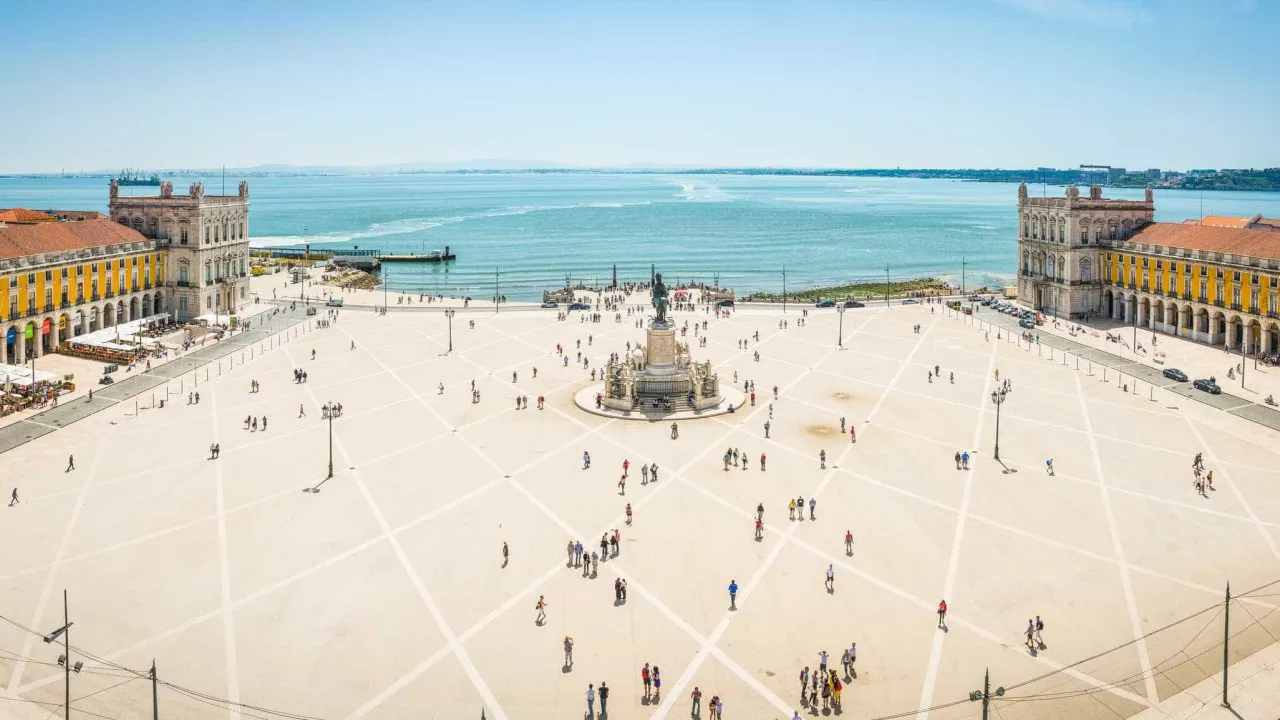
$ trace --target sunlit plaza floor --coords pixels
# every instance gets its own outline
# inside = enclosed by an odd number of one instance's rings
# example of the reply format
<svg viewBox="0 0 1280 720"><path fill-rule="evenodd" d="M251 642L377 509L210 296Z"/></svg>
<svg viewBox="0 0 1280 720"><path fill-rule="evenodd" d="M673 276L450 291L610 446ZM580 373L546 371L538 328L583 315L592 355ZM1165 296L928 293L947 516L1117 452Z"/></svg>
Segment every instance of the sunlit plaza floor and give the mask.
<svg viewBox="0 0 1280 720"><path fill-rule="evenodd" d="M208 695L206 699L159 687L162 718L273 717L256 709L227 710L222 699L315 718L582 718L587 684L609 684L609 718L688 717L691 689L723 697L727 718L789 718L799 707L798 671L857 642L857 677L845 683L842 713L865 719L943 704L929 718L973 717L985 667L1002 687L1053 674L1008 695L1057 692L1059 699L1005 704L1003 717L1126 717L1203 679L1213 667L1166 662L1222 627L1187 622L1166 633L1144 636L1220 601L1227 581L1240 593L1280 578L1280 437L1254 423L1173 396L1128 394L1096 376L1027 351L922 305L850 309L841 320L833 311L811 311L745 308L727 320L692 312L675 313L676 323L708 320L709 347L687 336L695 360L710 359L726 383L754 380L758 404L730 415L682 421L675 441L667 423L609 419L577 410L572 395L592 381L576 357L578 340L594 368L644 335L633 322L557 321L554 309L457 313L451 331L440 313L344 310L335 326L275 337L250 363L195 371L166 408L139 412L127 402L0 455L0 484L20 494L0 525L0 657L1 716L44 718L63 700L62 648L38 637L63 624L62 590L69 591L73 659L86 662L71 684L75 707L109 717L151 717L151 686L103 661L142 671L155 659L160 679ZM616 527L622 547L592 578L566 565L565 541L579 538L590 553ZM638 674L645 662L662 668L662 699L645 702ZM1191 461L1197 451L1214 472L1214 490L1202 498L1192 486ZM1273 586L1243 606L1266 625L1279 599ZM1000 463L995 460L995 370L1014 387L999 412ZM1030 654L1021 633L1035 615L1045 618L1044 648ZM327 480L330 427L319 407L330 400L345 406L332 425L334 478ZM788 521L787 501L817 498L814 520ZM752 458L748 471L721 463L729 446ZM546 398L546 409L515 410L515 395ZM642 485L638 464L657 463L660 480ZM753 540L756 504L764 504L764 540ZM938 630L935 607L947 599L949 631ZM620 576L629 584L627 601L615 604L613 585ZM267 431L243 429L248 415L269 418ZM624 497L617 486L624 458L633 466ZM574 663L564 666L564 636L575 640ZM548 602L546 623L534 624L538 596ZM971 453L970 471L955 469L956 451ZM840 432L841 416L858 432L856 445ZM726 590L732 579L741 587L733 611ZM763 433L775 384L771 439ZM834 593L823 587L828 564L835 572ZM202 401L185 403L195 381ZM1096 661L1065 667L1120 645Z"/></svg>

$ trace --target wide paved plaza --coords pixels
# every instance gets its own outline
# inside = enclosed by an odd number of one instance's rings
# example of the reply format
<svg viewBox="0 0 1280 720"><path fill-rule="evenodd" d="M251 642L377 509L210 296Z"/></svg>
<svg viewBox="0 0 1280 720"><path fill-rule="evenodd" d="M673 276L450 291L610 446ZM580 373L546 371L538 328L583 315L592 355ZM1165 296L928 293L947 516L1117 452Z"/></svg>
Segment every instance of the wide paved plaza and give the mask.
<svg viewBox="0 0 1280 720"><path fill-rule="evenodd" d="M121 403L0 455L0 486L19 493L0 526L0 685L5 687L0 715L43 719L63 701L62 647L39 638L63 623L62 591L68 591L73 659L86 664L71 680L75 707L107 717L151 717L151 683L118 668L159 669L159 697L162 718L278 717L249 706L311 717L547 720L584 717L587 684L609 686L608 718L688 718L690 691L723 698L726 719L824 715L800 707L798 672L857 642L856 677L844 682L842 715L868 719L941 705L928 718L975 718L984 669L1008 691L1001 717L1128 717L1212 674L1221 657L1218 609L1155 632L1221 601L1226 583L1240 593L1280 579L1280 437L1258 424L1158 390L1135 394L1056 356L1007 342L923 304L848 310L744 308L728 319L677 311L675 322L708 322L708 347L687 336L695 360L711 359L725 384L755 382L756 405L714 417L681 421L674 440L668 423L614 419L582 412L572 401L610 354L644 339L632 316L592 324L548 310L459 311L450 326L440 312L345 309L329 329L310 321L263 339L251 357L232 356L172 380L164 409ZM1232 608L1231 628L1280 632L1279 584ZM617 528L621 550L591 573L567 565L566 541L580 539L588 553ZM1198 451L1215 476L1205 497L1194 489L1190 464ZM640 667L661 667L660 699L642 698ZM1029 652L1022 632L1037 614L1045 620L1042 648ZM1000 462L993 459L998 415L990 394L1007 379L1013 388L999 411ZM788 500L816 498L813 519L789 520ZM728 447L751 459L747 469L721 462ZM1260 634L1244 633L1233 653L1257 650ZM658 481L642 483L641 463L658 465ZM341 418L321 419L326 402L343 403ZM764 505L764 538L754 539L757 504ZM934 611L944 597L950 608L944 632ZM248 416L267 417L267 429L245 429ZM564 637L574 638L573 665L564 663ZM627 581L626 602L615 602L616 579ZM534 623L539 596L547 602L545 623ZM625 460L632 468L622 496L618 483ZM968 452L970 469L956 469L955 453ZM334 476L327 480L331 431ZM735 610L726 588L738 584Z"/></svg>

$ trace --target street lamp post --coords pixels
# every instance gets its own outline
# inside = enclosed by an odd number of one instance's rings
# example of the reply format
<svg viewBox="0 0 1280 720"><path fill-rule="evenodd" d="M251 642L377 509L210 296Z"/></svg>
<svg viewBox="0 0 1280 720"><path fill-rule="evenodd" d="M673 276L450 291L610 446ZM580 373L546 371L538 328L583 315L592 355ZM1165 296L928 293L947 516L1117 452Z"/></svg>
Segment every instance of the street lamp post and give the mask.
<svg viewBox="0 0 1280 720"><path fill-rule="evenodd" d="M886 274L886 278L885 301L887 307L889 304L890 280L890 269L887 264L885 268Z"/></svg>
<svg viewBox="0 0 1280 720"><path fill-rule="evenodd" d="M838 330L838 347L843 350L843 334L842 329L843 317L846 308L844 304L841 303L837 305L837 311L839 319Z"/></svg>
<svg viewBox="0 0 1280 720"><path fill-rule="evenodd" d="M452 342L451 323L452 319L456 313L456 310L450 308L445 310L445 315L448 321L448 352L453 352Z"/></svg>
<svg viewBox="0 0 1280 720"><path fill-rule="evenodd" d="M997 415L995 442L994 460L999 461L999 431L1000 409L1007 396L1007 391L1001 389L991 392L991 400L996 407Z"/></svg>
<svg viewBox="0 0 1280 720"><path fill-rule="evenodd" d="M332 424L336 408L335 403L329 402L322 407L328 420L329 438L329 453L328 474L325 480L330 479L334 476L333 451L333 443Z"/></svg>

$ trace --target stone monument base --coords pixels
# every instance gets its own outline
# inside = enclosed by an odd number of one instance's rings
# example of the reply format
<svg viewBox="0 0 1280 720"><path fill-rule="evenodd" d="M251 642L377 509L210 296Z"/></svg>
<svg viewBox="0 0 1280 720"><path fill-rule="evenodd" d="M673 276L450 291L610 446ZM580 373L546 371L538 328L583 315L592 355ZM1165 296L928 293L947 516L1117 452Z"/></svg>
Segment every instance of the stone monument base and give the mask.
<svg viewBox="0 0 1280 720"><path fill-rule="evenodd" d="M649 405L635 406L630 400L602 398L601 408L596 406L597 395L603 395L606 386L602 383L593 383L575 393L574 402L580 409L599 416L633 420L642 420L654 422L663 420L674 421L712 417L727 414L731 405L737 412L746 401L745 395L739 390L722 386L720 397L699 399L698 407L669 411Z"/></svg>

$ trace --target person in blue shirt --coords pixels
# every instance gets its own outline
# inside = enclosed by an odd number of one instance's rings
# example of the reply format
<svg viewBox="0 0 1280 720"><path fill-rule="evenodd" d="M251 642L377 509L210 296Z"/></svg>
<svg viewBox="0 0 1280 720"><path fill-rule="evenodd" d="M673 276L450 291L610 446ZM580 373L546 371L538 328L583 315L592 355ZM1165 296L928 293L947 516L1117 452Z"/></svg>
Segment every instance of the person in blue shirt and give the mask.
<svg viewBox="0 0 1280 720"><path fill-rule="evenodd" d="M730 595L731 605L731 609L736 609L736 596L738 589L738 585L736 584L736 580L731 580L728 589Z"/></svg>

